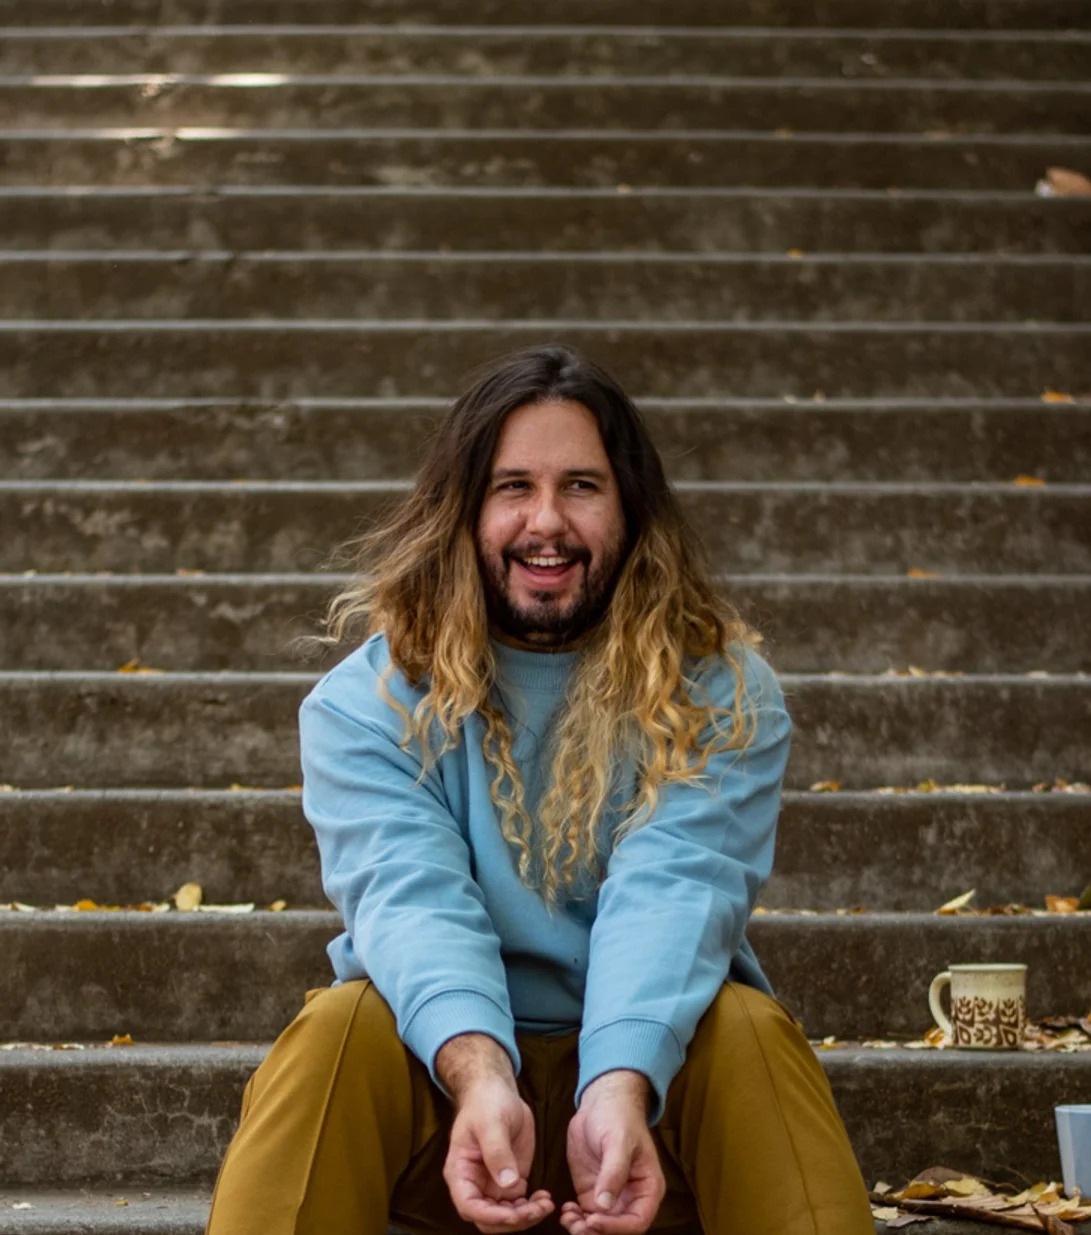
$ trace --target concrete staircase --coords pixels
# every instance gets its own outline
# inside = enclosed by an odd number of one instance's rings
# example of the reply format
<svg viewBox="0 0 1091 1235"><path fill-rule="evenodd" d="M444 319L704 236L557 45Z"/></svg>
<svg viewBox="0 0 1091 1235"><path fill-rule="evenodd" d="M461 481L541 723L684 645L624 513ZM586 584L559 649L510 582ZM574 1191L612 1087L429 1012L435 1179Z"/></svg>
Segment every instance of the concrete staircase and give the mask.
<svg viewBox="0 0 1091 1235"><path fill-rule="evenodd" d="M1085 792L1033 792L1040 783L1091 781L1091 257L1091 199L1035 197L1034 184L1052 164L1091 173L1091 1L1067 0L551 0L0 0L0 900L40 907L0 913L0 1040L84 1049L0 1049L0 1231L196 1235L245 1078L309 987L329 980L322 946L334 932L299 803L294 709L319 669L289 650L335 584L328 552L411 476L422 435L471 365L513 345L559 338L582 346L617 374L644 407L725 584L764 631L798 725L778 861L752 936L772 978L816 1039L914 1038L928 1027L927 980L951 961L1026 960L1032 1013L1085 1013L1091 1003L1091 916L935 916L936 906L974 886L981 907L1077 892L1091 880L1091 800ZM980 1055L847 1045L822 1052L868 1180L900 1181L935 1161L1000 1177L1058 1177L1051 1106L1091 1098L1091 1054ZM187 879L202 883L207 902L254 902L249 914L53 911L83 898L121 907L162 900ZM977 790L889 793L927 781Z"/></svg>

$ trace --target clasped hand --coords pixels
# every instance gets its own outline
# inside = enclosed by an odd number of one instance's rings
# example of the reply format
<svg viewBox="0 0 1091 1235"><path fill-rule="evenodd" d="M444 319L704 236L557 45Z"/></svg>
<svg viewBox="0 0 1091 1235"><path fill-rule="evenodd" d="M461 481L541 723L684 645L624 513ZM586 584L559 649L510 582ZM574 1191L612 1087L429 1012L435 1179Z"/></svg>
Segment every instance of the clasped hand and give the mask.
<svg viewBox="0 0 1091 1235"><path fill-rule="evenodd" d="M569 1235L640 1235L650 1227L666 1188L646 1118L648 1081L638 1073L619 1071L605 1074L587 1087L567 1132L567 1158L577 1199L563 1204L558 1219ZM460 1094L443 1175L458 1214L487 1235L526 1229L538 1223L556 1208L551 1195L543 1189L527 1196L528 1179L534 1152L533 1114L509 1079L495 1075L477 1080Z"/></svg>

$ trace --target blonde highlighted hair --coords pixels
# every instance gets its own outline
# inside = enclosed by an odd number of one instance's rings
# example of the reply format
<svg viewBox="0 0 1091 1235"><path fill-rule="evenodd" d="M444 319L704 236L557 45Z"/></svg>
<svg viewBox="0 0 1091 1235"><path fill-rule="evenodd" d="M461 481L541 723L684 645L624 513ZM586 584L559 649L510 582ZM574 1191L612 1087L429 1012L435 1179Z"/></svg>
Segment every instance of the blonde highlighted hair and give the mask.
<svg viewBox="0 0 1091 1235"><path fill-rule="evenodd" d="M425 693L411 713L386 694L405 721L404 745L420 741L426 767L461 741L463 722L477 712L487 725L483 752L494 773L490 788L503 834L513 849L519 876L551 905L601 876L605 849L651 817L661 788L675 782L699 783L714 751L747 746L754 732L754 708L745 693L740 652L761 640L713 586L638 410L608 373L565 346L548 346L510 354L479 372L439 428L409 496L380 526L353 544L357 572L351 584L331 601L325 616L326 643L342 643L364 630L384 633L394 667ZM626 525L627 550L604 616L583 641L553 733L551 778L532 819L512 750L512 734L493 687L496 670L474 533L502 423L518 407L557 399L581 403L594 415L616 478ZM693 675L708 658L723 658L735 671L735 697L731 709L716 707L698 691ZM602 823L621 793L625 805L612 838L603 838Z"/></svg>

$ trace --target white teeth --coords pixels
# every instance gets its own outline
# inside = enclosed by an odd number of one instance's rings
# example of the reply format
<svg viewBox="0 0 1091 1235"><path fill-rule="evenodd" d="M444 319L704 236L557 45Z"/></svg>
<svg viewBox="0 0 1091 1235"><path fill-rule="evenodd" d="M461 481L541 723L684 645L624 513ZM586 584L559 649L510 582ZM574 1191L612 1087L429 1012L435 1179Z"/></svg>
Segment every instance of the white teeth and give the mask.
<svg viewBox="0 0 1091 1235"><path fill-rule="evenodd" d="M527 565L539 567L554 567L567 564L568 559L557 557L529 557L524 560Z"/></svg>

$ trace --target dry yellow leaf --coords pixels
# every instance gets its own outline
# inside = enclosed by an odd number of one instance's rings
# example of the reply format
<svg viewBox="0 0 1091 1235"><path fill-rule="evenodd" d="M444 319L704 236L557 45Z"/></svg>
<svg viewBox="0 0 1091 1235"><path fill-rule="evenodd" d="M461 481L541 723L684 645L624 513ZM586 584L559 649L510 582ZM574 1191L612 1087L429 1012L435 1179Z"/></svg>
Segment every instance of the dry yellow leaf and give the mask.
<svg viewBox="0 0 1091 1235"><path fill-rule="evenodd" d="M936 911L937 914L954 914L969 906L976 893L976 889L972 889L947 902Z"/></svg>
<svg viewBox="0 0 1091 1235"><path fill-rule="evenodd" d="M1035 476L1024 474L1020 474L1014 478L1013 483L1018 486L1025 487L1041 487L1046 485L1046 480Z"/></svg>
<svg viewBox="0 0 1091 1235"><path fill-rule="evenodd" d="M809 792L838 792L841 788L841 783L837 781L819 781L810 785Z"/></svg>
<svg viewBox="0 0 1091 1235"><path fill-rule="evenodd" d="M1076 912L1079 902L1079 897L1064 897L1052 895L1045 895L1045 902L1047 910L1052 913L1067 914Z"/></svg>
<svg viewBox="0 0 1091 1235"><path fill-rule="evenodd" d="M110 1046L131 1046L135 1044L131 1035L127 1033L125 1034L115 1034L111 1040Z"/></svg>
<svg viewBox="0 0 1091 1235"><path fill-rule="evenodd" d="M172 899L177 909L183 911L194 911L201 905L203 898L203 890L200 884L193 882L186 882L173 894Z"/></svg>
<svg viewBox="0 0 1091 1235"><path fill-rule="evenodd" d="M114 1203L116 1207L127 1207L129 1204L128 1200L123 1198L118 1198Z"/></svg>
<svg viewBox="0 0 1091 1235"><path fill-rule="evenodd" d="M803 250L796 248L791 248L786 251L786 256L791 259L797 260L803 258Z"/></svg>
<svg viewBox="0 0 1091 1235"><path fill-rule="evenodd" d="M87 898L83 898L75 903L74 908L81 911L94 911L99 909L99 905L94 900Z"/></svg>
<svg viewBox="0 0 1091 1235"><path fill-rule="evenodd" d="M960 1179L951 1180L946 1182L945 1187L949 1194L962 1197L969 1197L990 1195L988 1187L977 1178L970 1176L965 1176Z"/></svg>
<svg viewBox="0 0 1091 1235"><path fill-rule="evenodd" d="M907 570L907 577L925 579L936 578L941 577L937 572L930 572L914 568Z"/></svg>
<svg viewBox="0 0 1091 1235"><path fill-rule="evenodd" d="M1071 393L1057 391L1050 388L1046 387L1041 396L1041 401L1048 403L1075 403L1075 398Z"/></svg>
<svg viewBox="0 0 1091 1235"><path fill-rule="evenodd" d="M287 907L287 902L281 898L272 902L269 906L269 910L275 912L283 912Z"/></svg>

